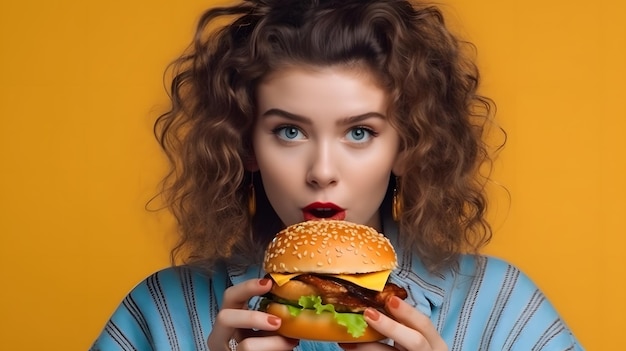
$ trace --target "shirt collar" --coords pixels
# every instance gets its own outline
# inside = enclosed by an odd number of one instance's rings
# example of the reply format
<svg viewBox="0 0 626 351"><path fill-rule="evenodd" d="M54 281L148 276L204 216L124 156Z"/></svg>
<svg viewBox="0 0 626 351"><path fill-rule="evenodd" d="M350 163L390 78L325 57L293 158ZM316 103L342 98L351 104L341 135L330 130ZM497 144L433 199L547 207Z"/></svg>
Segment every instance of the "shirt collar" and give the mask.
<svg viewBox="0 0 626 351"><path fill-rule="evenodd" d="M396 251L398 259L398 268L393 271L390 277L390 281L406 289L408 294L407 302L413 305L421 312L429 317L432 315L433 309L441 307L443 303L446 293L451 287L453 283L452 271L441 273L432 273L426 268L420 258L409 249L405 251L405 246L401 245L399 238L399 229L397 223L389 216L383 216L383 231L385 236L389 239Z"/></svg>

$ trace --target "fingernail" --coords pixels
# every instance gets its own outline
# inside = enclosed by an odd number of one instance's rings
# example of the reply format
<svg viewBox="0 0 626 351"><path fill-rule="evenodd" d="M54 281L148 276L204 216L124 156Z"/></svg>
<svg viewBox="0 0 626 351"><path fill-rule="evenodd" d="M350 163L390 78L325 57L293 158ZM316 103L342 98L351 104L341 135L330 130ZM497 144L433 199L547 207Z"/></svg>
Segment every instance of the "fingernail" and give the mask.
<svg viewBox="0 0 626 351"><path fill-rule="evenodd" d="M279 317L275 316L269 316L267 320L270 325L275 326L279 326L281 322L281 319Z"/></svg>
<svg viewBox="0 0 626 351"><path fill-rule="evenodd" d="M380 318L380 314L377 310L370 308L369 308L365 310L364 315L374 321L376 321Z"/></svg>
<svg viewBox="0 0 626 351"><path fill-rule="evenodd" d="M397 309L400 305L400 299L396 296L392 296L388 301L388 305L390 308Z"/></svg>
<svg viewBox="0 0 626 351"><path fill-rule="evenodd" d="M271 279L265 278L261 279L260 278L259 284L262 286L267 286L271 281Z"/></svg>
<svg viewBox="0 0 626 351"><path fill-rule="evenodd" d="M340 347L345 350L350 350L358 348L356 344L341 344Z"/></svg>

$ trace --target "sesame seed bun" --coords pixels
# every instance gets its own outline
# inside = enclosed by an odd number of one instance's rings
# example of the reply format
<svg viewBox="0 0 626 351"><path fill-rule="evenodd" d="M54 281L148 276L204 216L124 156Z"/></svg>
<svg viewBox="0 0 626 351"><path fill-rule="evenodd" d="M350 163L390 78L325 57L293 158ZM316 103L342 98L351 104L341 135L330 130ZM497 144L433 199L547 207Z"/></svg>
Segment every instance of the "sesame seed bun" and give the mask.
<svg viewBox="0 0 626 351"><path fill-rule="evenodd" d="M301 272L327 274L351 274L375 272L397 268L397 261L395 251L387 238L371 227L338 220L321 220L304 222L292 225L279 232L266 249L264 260L264 270L269 273L294 273Z"/></svg>

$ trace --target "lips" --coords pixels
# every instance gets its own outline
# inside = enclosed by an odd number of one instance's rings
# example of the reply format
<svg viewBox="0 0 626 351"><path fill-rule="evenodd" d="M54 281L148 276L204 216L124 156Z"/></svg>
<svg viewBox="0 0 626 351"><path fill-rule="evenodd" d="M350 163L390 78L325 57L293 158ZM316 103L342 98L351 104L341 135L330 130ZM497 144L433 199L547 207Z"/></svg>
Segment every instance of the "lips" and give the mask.
<svg viewBox="0 0 626 351"><path fill-rule="evenodd" d="M312 220L328 219L339 220L344 220L346 216L346 210L332 203L326 203L316 202L304 207L302 211L305 221Z"/></svg>

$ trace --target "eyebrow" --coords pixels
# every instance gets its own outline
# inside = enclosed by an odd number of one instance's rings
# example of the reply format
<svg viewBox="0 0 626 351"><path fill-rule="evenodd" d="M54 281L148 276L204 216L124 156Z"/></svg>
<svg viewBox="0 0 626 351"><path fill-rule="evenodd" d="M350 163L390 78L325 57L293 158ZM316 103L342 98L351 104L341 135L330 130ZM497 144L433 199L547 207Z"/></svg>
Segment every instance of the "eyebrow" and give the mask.
<svg viewBox="0 0 626 351"><path fill-rule="evenodd" d="M274 108L268 110L261 115L263 117L272 116L270 115L279 116L291 120L302 123L308 124L312 124L312 119L307 117L295 114L279 109ZM347 117L340 120L338 124L350 124L359 122L373 117L376 118L386 119L386 116L378 112L368 112L363 114L352 116Z"/></svg>

